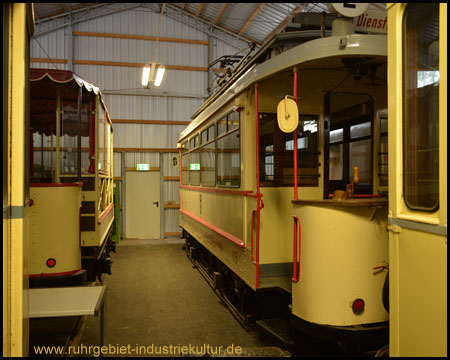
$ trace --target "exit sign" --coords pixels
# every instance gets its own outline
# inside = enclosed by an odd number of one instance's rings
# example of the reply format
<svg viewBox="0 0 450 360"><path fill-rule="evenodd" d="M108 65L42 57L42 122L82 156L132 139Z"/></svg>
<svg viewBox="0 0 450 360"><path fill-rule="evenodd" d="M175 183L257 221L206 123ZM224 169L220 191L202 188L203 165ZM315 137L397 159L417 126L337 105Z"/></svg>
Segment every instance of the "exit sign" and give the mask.
<svg viewBox="0 0 450 360"><path fill-rule="evenodd" d="M138 171L148 171L150 169L149 164L137 164L136 167Z"/></svg>
<svg viewBox="0 0 450 360"><path fill-rule="evenodd" d="M192 164L190 164L190 170L198 170L196 171L200 170L200 164L194 163Z"/></svg>

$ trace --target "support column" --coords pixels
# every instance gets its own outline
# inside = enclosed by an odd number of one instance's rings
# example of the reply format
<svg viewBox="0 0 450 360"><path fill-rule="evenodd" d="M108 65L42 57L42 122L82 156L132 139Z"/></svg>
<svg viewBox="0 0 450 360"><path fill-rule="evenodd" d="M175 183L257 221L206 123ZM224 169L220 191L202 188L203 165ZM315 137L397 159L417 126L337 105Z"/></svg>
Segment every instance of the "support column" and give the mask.
<svg viewBox="0 0 450 360"><path fill-rule="evenodd" d="M164 240L165 234L164 236L165 230L165 219L164 198L164 153L159 153L160 173L160 205L161 203L160 210L160 238Z"/></svg>
<svg viewBox="0 0 450 360"><path fill-rule="evenodd" d="M72 14L69 3L67 6L70 16L70 24L67 28L68 34L67 33L68 49L68 70L72 71L73 72L74 71L73 66L73 48L74 50L73 43L73 33L72 18Z"/></svg>
<svg viewBox="0 0 450 360"><path fill-rule="evenodd" d="M60 143L61 121L61 98L60 89L58 85L57 94L57 99L56 120L56 171L55 182L58 183L60 182Z"/></svg>
<svg viewBox="0 0 450 360"><path fill-rule="evenodd" d="M213 29L211 28L210 32L208 36L208 41L209 41L208 46L207 65L211 64L215 57L214 53L215 53L214 49L216 46L216 39L212 34ZM212 88L214 80L214 75L213 70L212 68L208 70L207 89L208 95L211 95L212 91L210 89Z"/></svg>

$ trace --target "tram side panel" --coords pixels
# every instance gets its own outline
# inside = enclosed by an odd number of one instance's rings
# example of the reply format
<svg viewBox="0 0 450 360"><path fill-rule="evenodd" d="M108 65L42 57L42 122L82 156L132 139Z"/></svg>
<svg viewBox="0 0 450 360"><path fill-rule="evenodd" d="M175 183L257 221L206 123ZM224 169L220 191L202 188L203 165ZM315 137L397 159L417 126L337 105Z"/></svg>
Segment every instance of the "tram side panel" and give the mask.
<svg viewBox="0 0 450 360"><path fill-rule="evenodd" d="M193 181L186 178L190 161L182 158L189 155L184 155L183 151L181 162L182 168L180 194L180 226L188 233L205 247L237 275L250 287L255 289L256 269L251 259L249 237L245 227L249 228L249 221L244 214L249 212L247 203L255 200L246 197L244 193L246 188L245 181L249 171L246 167L242 166L247 146L244 142L240 140L239 153L240 187L218 186L218 181L216 176L215 186L203 186L198 179ZM216 124L215 132L217 136L217 120L223 119L223 114L231 113L234 102L216 113L200 128L201 132L212 124ZM246 136L247 123L249 115L245 106L240 113L239 140ZM187 137L188 141L199 132L195 131ZM197 186L207 191L196 190Z"/></svg>
<svg viewBox="0 0 450 360"><path fill-rule="evenodd" d="M447 4L428 3L424 4L411 3L407 4L388 4L389 84L389 178L390 198L389 203L390 277L390 356L447 356L447 112ZM426 79L420 79L421 74L440 74Z"/></svg>
<svg viewBox="0 0 450 360"><path fill-rule="evenodd" d="M54 281L60 277L66 282L71 278L82 277L84 272L81 268L81 247L80 224L81 198L81 183L76 183L63 186L51 186L54 184L30 184L30 195L33 203L30 209L30 284L36 280L42 281L46 277L52 277Z"/></svg>

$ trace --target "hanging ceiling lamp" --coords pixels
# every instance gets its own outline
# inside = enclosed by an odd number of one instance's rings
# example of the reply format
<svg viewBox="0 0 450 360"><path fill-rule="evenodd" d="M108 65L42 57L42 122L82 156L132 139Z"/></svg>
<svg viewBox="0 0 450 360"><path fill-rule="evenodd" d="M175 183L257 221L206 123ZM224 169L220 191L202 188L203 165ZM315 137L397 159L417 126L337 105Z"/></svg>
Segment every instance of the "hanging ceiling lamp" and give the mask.
<svg viewBox="0 0 450 360"><path fill-rule="evenodd" d="M154 82L154 86L160 86L164 75L165 69L164 65L161 63L156 61L156 56L158 44L160 30L160 26L165 5L165 3L163 3L161 11L158 25L158 29L155 48L154 47L153 60L150 62L146 63L143 69L142 78L142 86L148 87L149 82Z"/></svg>

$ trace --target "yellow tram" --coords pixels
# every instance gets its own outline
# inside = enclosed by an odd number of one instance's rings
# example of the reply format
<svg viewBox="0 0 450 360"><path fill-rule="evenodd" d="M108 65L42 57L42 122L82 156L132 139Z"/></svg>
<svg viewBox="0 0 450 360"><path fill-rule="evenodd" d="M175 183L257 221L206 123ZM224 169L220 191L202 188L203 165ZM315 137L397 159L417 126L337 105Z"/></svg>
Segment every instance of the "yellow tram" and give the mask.
<svg viewBox="0 0 450 360"><path fill-rule="evenodd" d="M103 273L110 273L110 261L107 254L115 247L111 239L114 217L113 188L113 132L111 120L100 90L70 71L32 68L30 72L30 156L29 164L31 205L30 210L30 281L38 286L60 283L67 284L79 282L87 276L87 280L93 281Z"/></svg>
<svg viewBox="0 0 450 360"><path fill-rule="evenodd" d="M382 295L387 278L388 254L388 185L384 154L387 146L387 35L354 34L351 16L334 20L331 36L311 38L282 33L270 41L241 68L193 115L191 123L179 137L180 161L180 224L185 235L189 254L225 301L233 308L233 313L245 323L254 322L269 329L275 307L292 326L319 337L345 344L373 343L376 335L380 344L388 338L388 311ZM255 314L263 301L249 300L261 298L274 305L263 316Z"/></svg>
<svg viewBox="0 0 450 360"><path fill-rule="evenodd" d="M388 17L389 119L389 262L390 305L390 356L447 356L447 4L431 3L387 4Z"/></svg>

